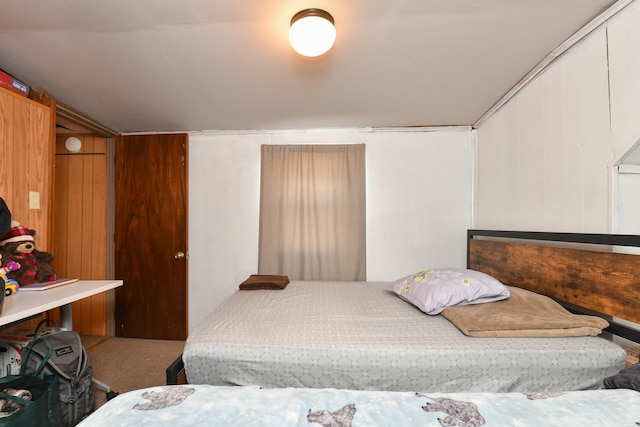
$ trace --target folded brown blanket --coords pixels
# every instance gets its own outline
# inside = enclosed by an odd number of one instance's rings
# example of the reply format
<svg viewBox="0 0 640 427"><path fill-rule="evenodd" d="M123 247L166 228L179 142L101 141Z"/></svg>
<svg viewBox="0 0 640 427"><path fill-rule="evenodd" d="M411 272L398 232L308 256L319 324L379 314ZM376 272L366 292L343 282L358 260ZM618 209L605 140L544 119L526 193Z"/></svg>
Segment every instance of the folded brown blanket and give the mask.
<svg viewBox="0 0 640 427"><path fill-rule="evenodd" d="M523 289L515 287L508 287L510 291L510 298L500 301L473 305L448 307L441 314L450 321L466 335L477 337L555 337L578 336L597 336L609 325L608 321L596 316L580 315L572 314L551 298Z"/></svg>
<svg viewBox="0 0 640 427"><path fill-rule="evenodd" d="M239 285L239 289L244 290L271 289L284 289L289 282L288 276L272 275L250 275L248 279L247 279Z"/></svg>

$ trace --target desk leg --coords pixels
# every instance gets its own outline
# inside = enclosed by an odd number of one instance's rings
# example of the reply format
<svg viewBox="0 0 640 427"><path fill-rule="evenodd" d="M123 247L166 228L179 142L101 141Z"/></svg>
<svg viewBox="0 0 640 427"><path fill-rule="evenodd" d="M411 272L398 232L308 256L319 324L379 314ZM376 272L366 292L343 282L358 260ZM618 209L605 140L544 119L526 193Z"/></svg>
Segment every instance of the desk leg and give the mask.
<svg viewBox="0 0 640 427"><path fill-rule="evenodd" d="M72 308L72 304L68 303L60 307L61 323L61 327L69 331L73 330Z"/></svg>

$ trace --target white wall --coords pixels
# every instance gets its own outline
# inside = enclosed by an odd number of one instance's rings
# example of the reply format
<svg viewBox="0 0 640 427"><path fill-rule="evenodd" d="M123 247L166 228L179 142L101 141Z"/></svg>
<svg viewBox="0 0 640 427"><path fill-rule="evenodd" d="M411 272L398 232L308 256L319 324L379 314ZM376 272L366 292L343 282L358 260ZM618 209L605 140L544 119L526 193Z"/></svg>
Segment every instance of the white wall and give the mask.
<svg viewBox="0 0 640 427"><path fill-rule="evenodd" d="M464 267L466 262L466 231L471 225L474 142L471 131L466 128L433 131L424 130L402 131L341 130L308 132L194 133L190 134L189 172L189 331L193 330L206 315L237 289L238 284L257 271L260 162L260 144L339 143L366 143L367 217L367 280L393 280L421 269L442 266Z"/></svg>
<svg viewBox="0 0 640 427"><path fill-rule="evenodd" d="M638 206L640 183L636 174L617 175L617 163L637 144L640 128L640 2L636 0L551 64L546 71L535 79L477 129L477 165L474 227L480 228L542 231L639 233L640 221ZM625 347L635 343L614 336L614 341Z"/></svg>
<svg viewBox="0 0 640 427"><path fill-rule="evenodd" d="M638 119L640 111L640 1L636 0L607 22L608 52L610 85L611 131L613 136L612 142L614 157L618 159L637 142L640 135L640 123Z"/></svg>
<svg viewBox="0 0 640 427"><path fill-rule="evenodd" d="M431 132L419 131L342 130L315 132L194 133L190 135L189 212L189 327L190 331L217 305L236 290L238 284L257 270L260 155L260 144L313 143L365 143L367 152L367 280L390 280L429 266L464 266L466 253L466 228L470 228L474 212L474 228L554 231L611 232L614 204L613 163L631 147L640 131L640 29L640 4L637 0L563 55L474 132L449 129Z"/></svg>
<svg viewBox="0 0 640 427"><path fill-rule="evenodd" d="M612 180L613 162L621 157L632 145L640 127L640 49L640 3L636 1L620 12L559 58L546 70L477 129L477 173L475 209L475 226L479 228L511 229L545 231L612 232L615 189Z"/></svg>
<svg viewBox="0 0 640 427"><path fill-rule="evenodd" d="M614 232L624 234L640 234L640 166L636 165L628 165L622 169L617 178L617 196L616 211L617 217L616 224L617 228Z"/></svg>
<svg viewBox="0 0 640 427"><path fill-rule="evenodd" d="M618 164L629 150L630 154L625 160L625 172L612 177L616 179L613 189L614 207L613 232L627 234L640 234L640 165L640 121L638 120L640 107L640 2L636 1L622 12L610 20L608 27L610 73L611 115L612 142L614 146L614 163Z"/></svg>

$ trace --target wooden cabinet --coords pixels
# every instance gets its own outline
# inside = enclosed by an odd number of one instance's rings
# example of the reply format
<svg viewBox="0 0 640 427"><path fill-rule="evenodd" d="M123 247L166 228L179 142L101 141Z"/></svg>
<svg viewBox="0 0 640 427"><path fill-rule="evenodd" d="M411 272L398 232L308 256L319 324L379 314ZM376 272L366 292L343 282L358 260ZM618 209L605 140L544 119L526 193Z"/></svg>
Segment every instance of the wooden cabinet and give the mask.
<svg viewBox="0 0 640 427"><path fill-rule="evenodd" d="M19 221L25 227L36 230L36 243L38 250L51 251L52 236L54 167L55 145L54 141L55 127L55 107L46 106L0 87L0 196L4 199L12 213L12 219ZM40 208L30 207L30 192L38 193Z"/></svg>

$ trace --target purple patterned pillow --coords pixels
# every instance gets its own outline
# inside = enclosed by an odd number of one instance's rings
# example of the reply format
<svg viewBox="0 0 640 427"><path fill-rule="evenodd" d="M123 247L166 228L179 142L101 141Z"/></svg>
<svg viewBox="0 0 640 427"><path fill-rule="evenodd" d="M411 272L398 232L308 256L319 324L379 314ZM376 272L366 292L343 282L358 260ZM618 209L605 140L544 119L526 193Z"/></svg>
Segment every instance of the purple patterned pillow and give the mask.
<svg viewBox="0 0 640 427"><path fill-rule="evenodd" d="M434 315L438 314L446 307L492 302L505 299L510 296L509 290L500 282L487 274L473 270L457 268L440 268L421 271L404 277L385 285L384 289L396 294L401 298L412 304L427 314Z"/></svg>

